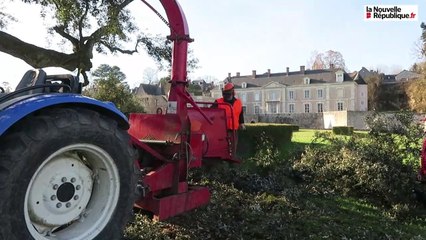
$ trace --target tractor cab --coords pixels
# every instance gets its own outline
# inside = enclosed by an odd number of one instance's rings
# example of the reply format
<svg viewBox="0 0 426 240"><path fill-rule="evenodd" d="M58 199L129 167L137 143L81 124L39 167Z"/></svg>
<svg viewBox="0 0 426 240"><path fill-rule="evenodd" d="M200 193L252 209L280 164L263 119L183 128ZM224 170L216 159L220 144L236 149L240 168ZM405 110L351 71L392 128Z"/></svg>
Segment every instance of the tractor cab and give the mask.
<svg viewBox="0 0 426 240"><path fill-rule="evenodd" d="M48 93L75 93L80 94L82 91L82 83L79 82L79 78L70 74L48 75L46 73L43 69L36 69L32 70L28 70L23 76L16 88L14 92L8 93L5 92L4 89L0 89L0 102L14 98L20 96L35 94Z"/></svg>
<svg viewBox="0 0 426 240"><path fill-rule="evenodd" d="M70 74L48 75L46 73L43 69L35 69L33 70L29 70L25 73L20 82L17 86L15 91L28 89L30 94L37 93L63 92L70 93L76 93L80 94L82 90L82 83L80 83L78 77Z"/></svg>

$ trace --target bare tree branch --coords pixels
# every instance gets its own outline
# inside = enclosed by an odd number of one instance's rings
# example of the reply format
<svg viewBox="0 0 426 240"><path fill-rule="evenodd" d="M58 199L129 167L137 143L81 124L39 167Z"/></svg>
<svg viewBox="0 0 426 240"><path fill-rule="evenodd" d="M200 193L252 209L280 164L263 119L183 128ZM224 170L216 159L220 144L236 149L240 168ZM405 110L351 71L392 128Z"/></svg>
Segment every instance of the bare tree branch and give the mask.
<svg viewBox="0 0 426 240"><path fill-rule="evenodd" d="M63 26L57 26L53 27L53 30L61 36L70 41L73 45L75 47L79 45L79 43L78 39L77 39L65 32L65 27Z"/></svg>
<svg viewBox="0 0 426 240"><path fill-rule="evenodd" d="M134 50L125 50L115 46L113 46L104 41L100 41L100 43L106 47L112 52L119 52L125 54L130 54L130 55L134 53L138 52L137 46L138 48L139 41L137 42Z"/></svg>
<svg viewBox="0 0 426 240"><path fill-rule="evenodd" d="M79 65L79 60L78 55L74 53L70 54L67 54L48 49L43 48L24 42L17 38L5 32L0 31L0 51L18 58L24 60L26 63L35 68L54 67L52 66L59 67L72 71L76 69Z"/></svg>

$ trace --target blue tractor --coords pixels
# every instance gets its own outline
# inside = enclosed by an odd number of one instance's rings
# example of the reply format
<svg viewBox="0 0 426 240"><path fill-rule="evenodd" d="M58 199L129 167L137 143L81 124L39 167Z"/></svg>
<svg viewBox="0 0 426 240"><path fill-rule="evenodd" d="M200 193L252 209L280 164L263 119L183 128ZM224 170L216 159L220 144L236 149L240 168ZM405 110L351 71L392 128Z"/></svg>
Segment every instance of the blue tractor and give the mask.
<svg viewBox="0 0 426 240"><path fill-rule="evenodd" d="M47 75L42 69L27 71L14 92L6 93L0 88L0 227L0 239L121 239L123 227L131 215L132 207L135 200L137 180L137 171L134 166L135 153L131 146L127 130L129 126L127 119L113 104L102 102L80 95L82 86L77 77L70 75Z"/></svg>

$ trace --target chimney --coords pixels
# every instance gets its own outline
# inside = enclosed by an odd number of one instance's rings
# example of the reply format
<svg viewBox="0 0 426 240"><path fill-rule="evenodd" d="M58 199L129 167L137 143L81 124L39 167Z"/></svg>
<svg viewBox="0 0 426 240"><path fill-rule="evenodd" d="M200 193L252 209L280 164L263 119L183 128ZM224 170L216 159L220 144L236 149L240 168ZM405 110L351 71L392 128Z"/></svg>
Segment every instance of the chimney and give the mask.
<svg viewBox="0 0 426 240"><path fill-rule="evenodd" d="M229 82L231 78L231 73L228 73L228 78L227 76L228 82Z"/></svg>
<svg viewBox="0 0 426 240"><path fill-rule="evenodd" d="M236 72L236 77L240 77L240 72Z"/></svg>
<svg viewBox="0 0 426 240"><path fill-rule="evenodd" d="M286 75L289 76L289 67L286 67Z"/></svg>
<svg viewBox="0 0 426 240"><path fill-rule="evenodd" d="M330 63L330 67L328 68L333 69L334 69L334 64L332 63Z"/></svg>
<svg viewBox="0 0 426 240"><path fill-rule="evenodd" d="M252 70L252 77L253 79L256 78L256 70Z"/></svg>
<svg viewBox="0 0 426 240"><path fill-rule="evenodd" d="M268 69L267 70L268 77L272 76L271 75L271 71L272 70Z"/></svg>
<svg viewBox="0 0 426 240"><path fill-rule="evenodd" d="M300 70L301 74L303 74L304 76L305 72L305 66L301 65L303 66L300 66Z"/></svg>

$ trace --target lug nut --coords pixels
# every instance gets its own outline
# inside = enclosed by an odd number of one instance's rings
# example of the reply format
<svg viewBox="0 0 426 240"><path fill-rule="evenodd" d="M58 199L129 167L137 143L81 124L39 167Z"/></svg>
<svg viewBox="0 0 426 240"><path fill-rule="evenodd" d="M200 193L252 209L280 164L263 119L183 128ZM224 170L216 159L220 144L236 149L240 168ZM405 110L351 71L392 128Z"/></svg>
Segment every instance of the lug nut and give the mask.
<svg viewBox="0 0 426 240"><path fill-rule="evenodd" d="M61 208L62 206L62 204L61 203L57 203L56 206L57 208Z"/></svg>
<svg viewBox="0 0 426 240"><path fill-rule="evenodd" d="M71 203L66 203L66 207L69 208L71 205Z"/></svg>
<svg viewBox="0 0 426 240"><path fill-rule="evenodd" d="M56 198L56 195L52 195L51 198L52 201L56 200L57 196Z"/></svg>
<svg viewBox="0 0 426 240"><path fill-rule="evenodd" d="M79 186L78 184L76 187L76 190L80 190L81 188L80 184Z"/></svg>
<svg viewBox="0 0 426 240"><path fill-rule="evenodd" d="M56 184L54 186L53 184L53 189L56 190L57 190L59 186Z"/></svg>
<svg viewBox="0 0 426 240"><path fill-rule="evenodd" d="M71 177L71 181L73 184L76 180L77 179L73 177L72 179Z"/></svg>
<svg viewBox="0 0 426 240"><path fill-rule="evenodd" d="M77 196L76 194L74 197L74 200L78 200L79 198L78 194Z"/></svg>
<svg viewBox="0 0 426 240"><path fill-rule="evenodd" d="M61 182L66 182L67 180L66 176L65 178L64 176L61 180L63 181Z"/></svg>

